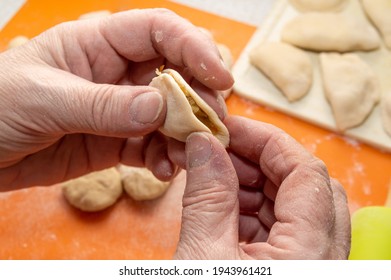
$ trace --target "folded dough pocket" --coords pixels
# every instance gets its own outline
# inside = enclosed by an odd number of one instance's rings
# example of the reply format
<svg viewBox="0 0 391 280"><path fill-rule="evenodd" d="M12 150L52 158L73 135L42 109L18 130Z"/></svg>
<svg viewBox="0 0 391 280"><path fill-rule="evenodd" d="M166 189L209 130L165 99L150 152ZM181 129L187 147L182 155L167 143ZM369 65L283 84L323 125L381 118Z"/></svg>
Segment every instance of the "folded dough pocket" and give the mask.
<svg viewBox="0 0 391 280"><path fill-rule="evenodd" d="M179 73L171 69L165 69L164 71L158 72L158 76L151 81L150 86L159 89L161 93L165 95L167 104L167 110L166 119L160 130L165 135L180 141L185 142L187 137L193 132L207 132L213 134L226 148L229 144L229 132L216 113L186 82Z"/></svg>

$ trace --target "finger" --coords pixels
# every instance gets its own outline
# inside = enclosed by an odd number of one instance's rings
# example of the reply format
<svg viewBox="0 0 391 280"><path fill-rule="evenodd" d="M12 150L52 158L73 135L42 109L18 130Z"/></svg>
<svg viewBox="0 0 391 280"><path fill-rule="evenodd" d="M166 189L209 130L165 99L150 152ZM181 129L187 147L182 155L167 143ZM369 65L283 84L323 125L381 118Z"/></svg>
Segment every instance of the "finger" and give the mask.
<svg viewBox="0 0 391 280"><path fill-rule="evenodd" d="M179 167L183 169L186 169L186 160L185 147L185 143L176 140L172 138L168 138L168 153L169 159Z"/></svg>
<svg viewBox="0 0 391 280"><path fill-rule="evenodd" d="M47 62L56 67L73 73L91 81L102 83L116 83L128 69L130 63L148 61L162 57L166 58L169 62L182 68L188 68L195 78L210 88L218 90L225 90L233 86L233 78L221 59L217 48L212 39L186 20L166 9L146 9L142 10L133 10L117 13L104 18L66 23L59 25L40 36L41 40L46 41L49 50L46 54L42 54ZM54 41L56 48L55 52L50 51ZM53 52L55 57L50 56ZM70 32L73 36L69 36Z"/></svg>
<svg viewBox="0 0 391 280"><path fill-rule="evenodd" d="M117 52L129 60L137 62L149 60L155 58L160 55L164 56L170 62L181 67L188 67L195 78L210 88L223 90L229 88L234 83L230 73L222 62L218 51L212 39L210 38L188 21L180 17L171 11L163 9L151 9L149 10L134 10L115 14L102 20L102 25L100 30L104 37Z"/></svg>
<svg viewBox="0 0 391 280"><path fill-rule="evenodd" d="M150 138L149 137L145 137L139 136L141 137L132 137L127 139L125 144L120 155L120 163L124 164L125 165L137 167L143 167L145 166L145 162L144 149L147 145L150 140Z"/></svg>
<svg viewBox="0 0 391 280"><path fill-rule="evenodd" d="M239 226L239 241L241 242L245 242L249 244L257 242L266 242L269 234L269 228L262 224L256 216L248 215L240 215Z"/></svg>
<svg viewBox="0 0 391 280"><path fill-rule="evenodd" d="M267 193L258 191L254 189L241 186L239 193L240 209L242 212L247 213L256 213L260 212L263 205L266 199L271 202L275 202L275 197L272 198L271 199ZM270 216L274 216L274 209L272 208L267 208L272 212L267 214ZM265 214L267 213L262 213Z"/></svg>
<svg viewBox="0 0 391 280"><path fill-rule="evenodd" d="M311 154L290 136L280 129L272 125L240 117L228 117L225 123L230 133L230 148L237 154L255 163L260 165L262 172L276 185L280 185L283 179L289 175L296 165L314 159Z"/></svg>
<svg viewBox="0 0 391 280"><path fill-rule="evenodd" d="M141 86L137 87L100 84L91 83L68 73L51 71L49 80L45 80L44 84L38 79L30 81L29 85L37 85L39 92L30 91L31 93L28 100L22 99L21 106L26 112L28 118L47 134L52 135L57 135L76 133L84 133L115 137L135 137L145 135L158 129L164 123L166 108L164 98L155 88ZM30 86L33 90L36 86Z"/></svg>
<svg viewBox="0 0 391 280"><path fill-rule="evenodd" d="M176 165L168 158L167 149L167 143L166 138L159 133L155 133L144 137L134 137L126 139L126 143L122 149L120 155L120 162L125 165L137 167L145 167L152 171L152 172L159 180L168 181L174 177L177 171Z"/></svg>
<svg viewBox="0 0 391 280"><path fill-rule="evenodd" d="M132 63L128 68L126 73L121 80L120 80L115 84L128 85L148 85L155 76L156 78L156 69L158 69L165 64L163 56L158 58L147 61L140 62L136 63Z"/></svg>
<svg viewBox="0 0 391 280"><path fill-rule="evenodd" d="M145 156L145 166L152 171L155 176L160 180L167 181L171 180L176 173L176 167L170 160L167 153L167 140L162 134L158 133L154 133L154 134L146 149Z"/></svg>
<svg viewBox="0 0 391 280"><path fill-rule="evenodd" d="M266 179L264 175L260 170L259 165L255 164L248 160L236 154L229 150L229 155L234 166L240 183L240 185L252 188L256 190L262 190L264 183Z"/></svg>
<svg viewBox="0 0 391 280"><path fill-rule="evenodd" d="M78 177L91 172L108 168L118 164L120 151L126 139L118 138L112 138L99 136L79 134L73 134L65 136L49 147L40 150L27 156L22 160L13 165L0 169L0 181L5 188L0 188L4 191L17 189L34 186L46 186Z"/></svg>
<svg viewBox="0 0 391 280"><path fill-rule="evenodd" d="M209 134L199 133L193 133L188 137L186 145L187 167L187 180L183 200L182 225L180 239L180 244L178 247L177 256L181 258L186 257L189 252L198 251L199 256L206 257L211 257L209 250L212 246L217 249L213 254L212 258L220 258L231 255L233 249L235 254L237 249L238 235L239 204L238 201L238 181L235 175L235 171L227 154L223 146L214 137ZM221 246L215 242L222 242Z"/></svg>
<svg viewBox="0 0 391 280"><path fill-rule="evenodd" d="M241 222L240 226L243 227L240 231L240 235L239 237L241 241L250 242L254 242L254 236L258 236L260 234L256 231L261 231L263 237L265 235L264 230L268 233L276 221L274 213L274 203L263 195L259 193L249 192L251 191L240 190L239 196L241 216L248 218L244 219L241 218ZM248 228L253 229L247 232Z"/></svg>
<svg viewBox="0 0 391 280"><path fill-rule="evenodd" d="M240 211L246 213L257 214L265 198L264 194L262 192L256 191L253 189L245 188L241 187L239 191L239 193Z"/></svg>

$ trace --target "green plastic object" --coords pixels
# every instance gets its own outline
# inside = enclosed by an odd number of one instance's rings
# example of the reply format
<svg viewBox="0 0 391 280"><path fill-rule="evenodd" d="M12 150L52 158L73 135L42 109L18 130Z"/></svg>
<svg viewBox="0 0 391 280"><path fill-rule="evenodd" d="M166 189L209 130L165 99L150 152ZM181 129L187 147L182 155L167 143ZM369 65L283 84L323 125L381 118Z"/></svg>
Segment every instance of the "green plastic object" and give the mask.
<svg viewBox="0 0 391 280"><path fill-rule="evenodd" d="M349 258L351 260L391 260L391 207L379 206L367 206L369 207L364 207L356 211L352 216L352 239L351 250Z"/></svg>

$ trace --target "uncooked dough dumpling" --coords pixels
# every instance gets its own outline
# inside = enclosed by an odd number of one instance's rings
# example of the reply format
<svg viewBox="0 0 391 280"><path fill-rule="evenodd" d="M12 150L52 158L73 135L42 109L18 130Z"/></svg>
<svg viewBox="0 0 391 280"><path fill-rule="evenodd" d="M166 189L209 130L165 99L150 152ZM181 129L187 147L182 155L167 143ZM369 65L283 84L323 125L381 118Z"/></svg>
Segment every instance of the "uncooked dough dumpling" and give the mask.
<svg viewBox="0 0 391 280"><path fill-rule="evenodd" d="M161 196L165 193L168 188L170 183L161 181L155 177L151 171L146 168L140 168L121 165L118 168L122 178L123 187L126 193L135 200L139 201L152 200L157 198Z"/></svg>
<svg viewBox="0 0 391 280"><path fill-rule="evenodd" d="M80 20L89 19L104 17L112 14L111 13L109 10L99 10L97 11L93 11L80 15L79 18Z"/></svg>
<svg viewBox="0 0 391 280"><path fill-rule="evenodd" d="M326 13L312 12L300 15L287 22L282 31L281 36L282 41L296 46L302 48L315 51L332 51L341 52L364 51L376 50L380 45L380 38L375 28L366 21L340 14L334 13Z"/></svg>
<svg viewBox="0 0 391 280"><path fill-rule="evenodd" d="M89 212L99 211L107 208L115 203L121 195L123 191L120 174L117 169L115 167L95 172L94 172L78 178L62 183L63 193L68 202L75 207L81 210Z"/></svg>
<svg viewBox="0 0 391 280"><path fill-rule="evenodd" d="M161 128L159 129L162 133L179 141L185 142L188 136L193 132L205 132L212 133L226 148L229 143L229 134L228 130L219 118L216 112L189 86L179 73L171 69L166 69L158 74L151 82L150 86L157 88L162 94L166 96L167 108L166 120Z"/></svg>
<svg viewBox="0 0 391 280"><path fill-rule="evenodd" d="M391 138L391 91L386 94L385 95L381 102L381 109L382 121L384 129L390 136Z"/></svg>
<svg viewBox="0 0 391 280"><path fill-rule="evenodd" d="M250 62L261 71L269 78L273 81L275 85L279 88L289 101L295 101L306 95L311 87L313 78L313 67L309 55L300 49L285 43L274 42L266 43L266 42L257 46L250 51Z"/></svg>
<svg viewBox="0 0 391 280"><path fill-rule="evenodd" d="M367 63L355 54L321 53L320 59L324 90L326 97L330 104L333 112L337 128L341 131L360 125L368 117L379 100L380 94L379 82L374 72Z"/></svg>
<svg viewBox="0 0 391 280"><path fill-rule="evenodd" d="M29 41L29 38L25 36L21 35L19 35L10 40L8 44L7 49L11 49L22 45Z"/></svg>
<svg viewBox="0 0 391 280"><path fill-rule="evenodd" d="M343 9L343 8L349 0L289 0L290 3L298 10L302 12L315 11L321 12L332 11L339 11Z"/></svg>
<svg viewBox="0 0 391 280"><path fill-rule="evenodd" d="M380 32L382 36L386 46L391 49L391 0L362 0L363 7L366 13L370 19L374 24Z"/></svg>

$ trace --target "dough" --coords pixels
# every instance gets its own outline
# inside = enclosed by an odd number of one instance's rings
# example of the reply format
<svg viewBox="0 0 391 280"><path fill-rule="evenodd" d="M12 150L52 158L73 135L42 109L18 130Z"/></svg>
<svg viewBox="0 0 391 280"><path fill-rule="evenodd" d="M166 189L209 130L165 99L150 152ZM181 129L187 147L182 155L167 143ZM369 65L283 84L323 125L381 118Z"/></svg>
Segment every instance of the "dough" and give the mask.
<svg viewBox="0 0 391 280"><path fill-rule="evenodd" d="M21 35L19 36L17 36L10 40L7 47L9 49L17 47L24 44L29 41L29 38L25 36Z"/></svg>
<svg viewBox="0 0 391 280"><path fill-rule="evenodd" d="M163 125L159 130L164 134L180 141L185 142L188 135L194 132L207 132L212 133L226 148L229 143L229 132L216 113L186 82L176 70L166 69L151 81L150 85L159 89L162 94L166 95L167 109L166 119Z"/></svg>
<svg viewBox="0 0 391 280"><path fill-rule="evenodd" d="M365 11L367 15L381 33L386 46L391 49L391 0L362 0L362 4Z"/></svg>
<svg viewBox="0 0 391 280"><path fill-rule="evenodd" d="M390 136L391 138L391 91L387 93L382 100L381 107L381 108L382 121L384 129ZM390 197L391 199L391 194Z"/></svg>
<svg viewBox="0 0 391 280"><path fill-rule="evenodd" d="M123 187L126 193L135 200L139 201L150 200L156 199L164 194L168 188L170 183L161 181L156 178L151 171L145 168L129 167L131 166L120 165L118 168L122 178Z"/></svg>
<svg viewBox="0 0 391 280"><path fill-rule="evenodd" d="M369 115L379 100L380 96L380 92L378 80L373 70L359 57L355 54L321 53L320 59L324 90L326 97L330 104L335 118L337 128L341 131L360 125Z"/></svg>
<svg viewBox="0 0 391 280"><path fill-rule="evenodd" d="M349 0L289 0L290 3L298 10L302 12L315 11L321 12L330 11L340 11L346 4Z"/></svg>
<svg viewBox="0 0 391 280"><path fill-rule="evenodd" d="M380 44L380 39L376 29L364 20L349 17L341 14L333 13L326 13L312 12L300 15L288 22L283 28L281 35L282 41L292 44L298 47L315 51L334 51L338 52L363 51L369 51L379 48Z"/></svg>
<svg viewBox="0 0 391 280"><path fill-rule="evenodd" d="M106 16L111 15L111 12L108 10L97 10L99 11L94 11L83 14L79 16L79 19L83 20L84 19L89 19L98 18Z"/></svg>
<svg viewBox="0 0 391 280"><path fill-rule="evenodd" d="M121 195L123 191L120 174L115 167L91 173L86 175L63 183L62 186L64 196L69 203L78 209L89 212L100 211L114 204Z"/></svg>
<svg viewBox="0 0 391 280"><path fill-rule="evenodd" d="M251 50L249 54L251 64L255 66L274 82L275 85L279 88L289 101L295 101L307 94L312 84L313 76L313 67L309 55L300 49L284 43L274 42L262 43Z"/></svg>

